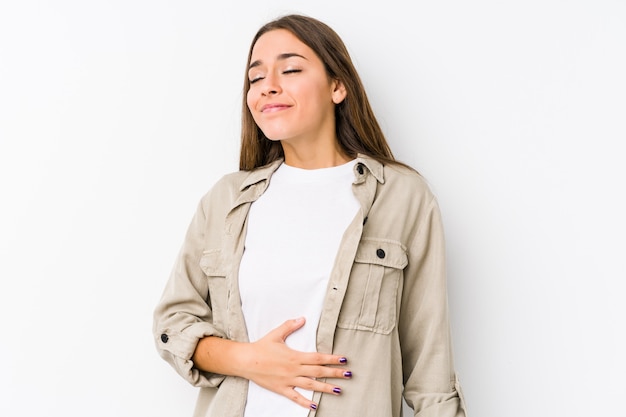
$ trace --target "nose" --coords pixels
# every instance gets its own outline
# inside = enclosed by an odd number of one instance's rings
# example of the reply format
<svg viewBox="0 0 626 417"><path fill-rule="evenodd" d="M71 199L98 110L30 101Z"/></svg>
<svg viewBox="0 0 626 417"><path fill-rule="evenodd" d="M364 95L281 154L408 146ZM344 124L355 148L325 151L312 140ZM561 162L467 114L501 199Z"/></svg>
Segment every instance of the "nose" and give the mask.
<svg viewBox="0 0 626 417"><path fill-rule="evenodd" d="M263 80L262 94L268 96L277 94L281 92L281 89L276 76L268 74Z"/></svg>

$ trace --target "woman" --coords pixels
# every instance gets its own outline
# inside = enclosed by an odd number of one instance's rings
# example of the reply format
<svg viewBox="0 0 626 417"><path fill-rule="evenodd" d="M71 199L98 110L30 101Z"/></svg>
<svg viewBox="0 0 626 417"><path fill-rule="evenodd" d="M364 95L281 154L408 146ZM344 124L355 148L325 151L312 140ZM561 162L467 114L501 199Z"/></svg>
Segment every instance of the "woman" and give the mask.
<svg viewBox="0 0 626 417"><path fill-rule="evenodd" d="M244 90L240 171L223 177L202 199L154 317L154 331L158 352L189 382L201 388L195 416L401 416L402 395L418 416L465 417L465 408L454 371L448 325L443 234L436 200L419 173L393 159L344 44L331 27L306 16L290 15L268 23L259 30L250 47Z"/></svg>

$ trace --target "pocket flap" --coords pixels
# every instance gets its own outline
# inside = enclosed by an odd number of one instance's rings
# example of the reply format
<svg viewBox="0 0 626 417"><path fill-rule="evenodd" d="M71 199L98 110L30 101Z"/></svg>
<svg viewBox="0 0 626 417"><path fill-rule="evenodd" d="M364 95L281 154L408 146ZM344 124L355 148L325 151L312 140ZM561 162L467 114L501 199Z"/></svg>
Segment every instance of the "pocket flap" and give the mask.
<svg viewBox="0 0 626 417"><path fill-rule="evenodd" d="M408 263L408 259L405 247L400 242L383 239L369 238L362 238L358 247L354 262L374 264L398 269L402 269L406 267Z"/></svg>
<svg viewBox="0 0 626 417"><path fill-rule="evenodd" d="M201 259L199 263L201 268L207 276L226 276L226 268L224 267L224 263L221 256L221 252L218 248L217 250L210 250L204 251Z"/></svg>

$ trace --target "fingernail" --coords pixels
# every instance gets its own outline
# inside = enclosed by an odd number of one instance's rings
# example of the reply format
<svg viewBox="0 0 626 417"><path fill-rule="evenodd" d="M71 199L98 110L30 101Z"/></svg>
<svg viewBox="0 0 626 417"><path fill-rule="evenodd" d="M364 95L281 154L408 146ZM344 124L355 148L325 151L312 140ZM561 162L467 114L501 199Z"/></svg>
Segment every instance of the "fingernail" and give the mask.
<svg viewBox="0 0 626 417"><path fill-rule="evenodd" d="M344 377L349 378L353 377L352 376L352 372L348 371L344 372Z"/></svg>
<svg viewBox="0 0 626 417"><path fill-rule="evenodd" d="M337 394L341 394L341 388L337 387L336 387L334 389L333 387L333 392Z"/></svg>
<svg viewBox="0 0 626 417"><path fill-rule="evenodd" d="M310 406L311 409L315 410L317 409L317 405L312 403Z"/></svg>
<svg viewBox="0 0 626 417"><path fill-rule="evenodd" d="M343 364L347 363L347 358L343 357L342 356L339 360L339 362Z"/></svg>

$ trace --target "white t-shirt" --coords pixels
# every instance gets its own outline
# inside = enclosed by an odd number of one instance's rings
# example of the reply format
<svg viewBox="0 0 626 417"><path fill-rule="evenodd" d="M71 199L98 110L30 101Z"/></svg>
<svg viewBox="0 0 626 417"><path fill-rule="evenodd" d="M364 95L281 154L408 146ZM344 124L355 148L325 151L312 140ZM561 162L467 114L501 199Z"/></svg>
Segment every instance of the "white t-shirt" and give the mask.
<svg viewBox="0 0 626 417"><path fill-rule="evenodd" d="M306 352L316 352L316 333L329 278L343 234L354 218L360 207L352 191L354 160L336 167L308 170L292 167L283 163L272 176L267 190L250 208L244 252L239 271L239 284L242 304L249 340L253 343L287 320L302 317L306 317L306 324L287 338L286 344L293 349ZM309 411L290 400L250 382L245 417L306 417ZM312 398L312 391L299 390L306 398Z"/></svg>

